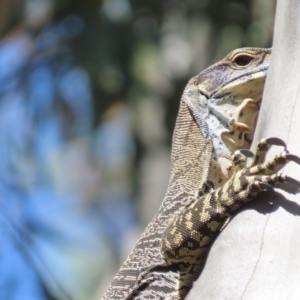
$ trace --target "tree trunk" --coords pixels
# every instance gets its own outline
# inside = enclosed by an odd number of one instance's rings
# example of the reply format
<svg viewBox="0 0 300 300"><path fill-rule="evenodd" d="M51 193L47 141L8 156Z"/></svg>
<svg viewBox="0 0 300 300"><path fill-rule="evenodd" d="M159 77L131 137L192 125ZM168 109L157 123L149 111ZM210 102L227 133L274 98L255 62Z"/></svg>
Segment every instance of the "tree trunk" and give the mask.
<svg viewBox="0 0 300 300"><path fill-rule="evenodd" d="M263 193L254 201L248 205L234 217L216 240L210 252L205 269L188 296L187 300L236 300L278 300L300 300L300 205L300 195L293 195L280 191L280 194L268 193ZM272 59L265 87L264 98L259 117L254 140L254 146L260 138L272 137L279 137L287 143L289 152L300 155L300 58L300 0L278 0L275 24L274 42ZM300 167L292 162L284 169L284 173L300 180ZM275 152L282 150L277 146Z"/></svg>

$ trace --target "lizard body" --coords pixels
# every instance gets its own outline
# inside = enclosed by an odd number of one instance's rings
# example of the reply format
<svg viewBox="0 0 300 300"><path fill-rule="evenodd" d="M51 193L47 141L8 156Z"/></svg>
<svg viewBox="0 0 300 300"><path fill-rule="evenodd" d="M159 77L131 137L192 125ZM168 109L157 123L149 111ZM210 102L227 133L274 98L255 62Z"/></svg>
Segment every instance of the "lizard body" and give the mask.
<svg viewBox="0 0 300 300"><path fill-rule="evenodd" d="M113 299L183 299L202 270L208 250L213 240L220 231L229 217L246 202L252 200L254 196L266 187L265 183L274 185L285 180L282 176L272 174L289 161L290 157L285 153L275 159L266 166L262 166L266 152L272 143L283 144L276 139L264 140L258 145L257 152L249 166L246 166L245 157L241 151L233 155L236 150L250 147L258 113L271 53L271 49L243 48L231 52L222 60L191 79L183 92L173 137L170 180L166 195L159 210L145 230L135 247L117 274L104 296L102 300Z"/></svg>

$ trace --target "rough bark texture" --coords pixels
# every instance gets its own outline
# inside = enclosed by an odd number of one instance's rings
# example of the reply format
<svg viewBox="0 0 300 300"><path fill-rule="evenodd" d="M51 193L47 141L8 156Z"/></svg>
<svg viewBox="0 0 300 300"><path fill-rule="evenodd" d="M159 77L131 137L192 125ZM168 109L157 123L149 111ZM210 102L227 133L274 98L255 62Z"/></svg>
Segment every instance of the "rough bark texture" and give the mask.
<svg viewBox="0 0 300 300"><path fill-rule="evenodd" d="M187 300L227 300L248 300L262 299L267 300L300 299L300 233L300 195L292 195L287 193L274 195L265 193L237 214L216 240L210 252L205 269L188 296ZM275 136L285 140L291 153L300 155L300 95L299 91L300 85L300 2L296 0L278 0L276 18L272 59L266 84L264 98L257 126L255 137L255 143L262 138ZM300 180L300 167L292 163L283 171ZM281 150L277 147L276 152Z"/></svg>

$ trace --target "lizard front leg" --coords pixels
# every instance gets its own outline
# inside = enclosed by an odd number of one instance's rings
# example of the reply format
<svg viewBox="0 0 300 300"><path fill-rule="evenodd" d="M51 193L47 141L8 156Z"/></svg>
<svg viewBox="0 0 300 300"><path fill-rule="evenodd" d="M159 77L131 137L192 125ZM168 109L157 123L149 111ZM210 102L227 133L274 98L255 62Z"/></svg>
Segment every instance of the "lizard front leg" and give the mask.
<svg viewBox="0 0 300 300"><path fill-rule="evenodd" d="M260 141L253 156L248 166L242 156L250 156L250 150L245 151L241 150L234 155L233 160L235 167L235 172L231 178L221 187L197 199L193 202L177 217L174 220L165 232L162 239L161 248L162 253L166 260L167 264L181 263L189 265L196 265L203 261L208 249L217 233L220 231L225 221L236 211L246 203L254 199L257 194L287 181L296 181L291 178L277 172L290 161L294 161L300 165L300 158L290 154L285 150L271 160L265 161L266 154L272 145L286 146L280 139L273 138Z"/></svg>

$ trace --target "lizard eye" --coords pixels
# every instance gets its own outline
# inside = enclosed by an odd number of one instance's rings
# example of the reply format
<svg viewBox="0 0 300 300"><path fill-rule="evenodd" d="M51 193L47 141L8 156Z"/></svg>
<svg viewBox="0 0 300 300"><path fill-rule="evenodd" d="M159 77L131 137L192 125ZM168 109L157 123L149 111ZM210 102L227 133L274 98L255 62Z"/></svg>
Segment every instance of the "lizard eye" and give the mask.
<svg viewBox="0 0 300 300"><path fill-rule="evenodd" d="M254 59L254 57L249 55L243 54L236 56L233 60L233 65L237 67L244 67L250 64Z"/></svg>

